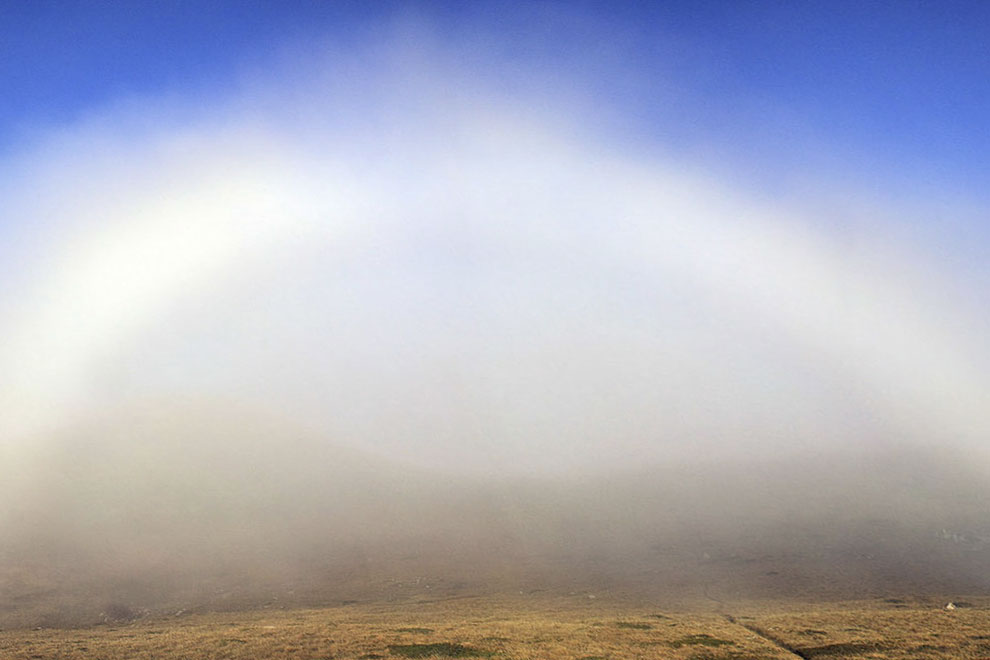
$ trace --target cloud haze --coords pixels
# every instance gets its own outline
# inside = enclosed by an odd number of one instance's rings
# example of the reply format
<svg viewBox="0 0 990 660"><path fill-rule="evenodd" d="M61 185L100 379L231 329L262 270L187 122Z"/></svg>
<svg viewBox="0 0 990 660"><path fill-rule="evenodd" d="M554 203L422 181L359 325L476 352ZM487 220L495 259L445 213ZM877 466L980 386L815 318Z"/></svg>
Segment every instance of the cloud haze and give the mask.
<svg viewBox="0 0 990 660"><path fill-rule="evenodd" d="M0 625L92 624L109 602L164 612L196 606L233 608L270 602L302 604L421 596L438 597L507 590L624 590L651 598L836 596L986 589L986 451L982 446L990 428L990 272L982 204L931 178L904 189L917 170L862 172L872 156L791 127L747 158L746 148L781 127L783 109L741 104L737 117L706 133L701 82L634 62L614 27L568 23L567 57L529 58L477 25L446 33L420 17L404 15L385 28L290 43L281 54L215 91L176 88L93 107L74 122L45 128L0 156L0 492L0 595L18 601ZM646 85L651 103L676 105L648 114L634 90ZM669 34L661 50L686 49L698 52Z"/></svg>
<svg viewBox="0 0 990 660"><path fill-rule="evenodd" d="M16 265L3 294L0 393L4 400L3 443L17 452L70 420L147 400L203 397L259 407L318 429L338 442L429 464L526 472L640 464L703 449L728 455L873 442L975 442L988 430L986 318L955 301L973 273L895 224L905 209L851 191L835 204L846 231L823 225L818 208L794 196L777 198L716 176L721 166L654 148L634 148L610 130L595 130L595 112L565 93L511 91L452 63L459 55L405 35L345 57L326 49L288 78L252 73L238 92L221 99L142 98L100 111L76 125L60 129L7 160L5 259Z"/></svg>

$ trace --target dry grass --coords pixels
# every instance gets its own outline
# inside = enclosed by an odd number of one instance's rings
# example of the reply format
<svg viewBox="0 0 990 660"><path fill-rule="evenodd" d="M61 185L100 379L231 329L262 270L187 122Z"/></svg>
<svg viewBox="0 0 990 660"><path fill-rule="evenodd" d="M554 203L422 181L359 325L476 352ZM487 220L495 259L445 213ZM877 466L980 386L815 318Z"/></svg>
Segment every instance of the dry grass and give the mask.
<svg viewBox="0 0 990 660"><path fill-rule="evenodd" d="M874 607L832 608L820 611L772 614L739 621L755 628L793 648L802 656L808 658L850 658L921 659L931 658L990 659L990 604L947 611L936 601L926 605L918 604L909 605L882 603Z"/></svg>
<svg viewBox="0 0 990 660"><path fill-rule="evenodd" d="M492 597L347 606L321 609L202 614L145 619L125 625L106 625L80 629L49 629L0 632L0 657L7 659L138 659L185 658L190 660L282 658L305 659L358 659L416 657L487 657L509 660L558 658L576 660L632 658L682 660L748 660L779 658L990 658L990 608L983 604L948 612L934 604L853 603L787 613L779 607L741 607L733 621L721 614L661 612L616 602L584 601L577 597L533 600Z"/></svg>

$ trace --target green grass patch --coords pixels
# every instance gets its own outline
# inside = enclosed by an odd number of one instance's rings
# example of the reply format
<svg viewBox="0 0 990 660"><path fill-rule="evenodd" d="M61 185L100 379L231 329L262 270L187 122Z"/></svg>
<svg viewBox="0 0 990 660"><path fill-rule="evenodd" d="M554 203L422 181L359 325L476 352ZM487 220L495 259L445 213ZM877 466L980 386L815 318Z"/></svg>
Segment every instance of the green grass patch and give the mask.
<svg viewBox="0 0 990 660"><path fill-rule="evenodd" d="M443 642L444 643L393 645L388 645L389 653L409 658L427 658L436 656L445 657L490 657L493 653L460 644Z"/></svg>
<svg viewBox="0 0 990 660"><path fill-rule="evenodd" d="M649 624L645 623L633 622L620 621L615 624L618 628L630 629L643 630L648 630L653 627Z"/></svg>
<svg viewBox="0 0 990 660"><path fill-rule="evenodd" d="M419 627L404 627L396 629L397 632L407 633L422 634L429 634L434 632L434 630L429 628Z"/></svg>

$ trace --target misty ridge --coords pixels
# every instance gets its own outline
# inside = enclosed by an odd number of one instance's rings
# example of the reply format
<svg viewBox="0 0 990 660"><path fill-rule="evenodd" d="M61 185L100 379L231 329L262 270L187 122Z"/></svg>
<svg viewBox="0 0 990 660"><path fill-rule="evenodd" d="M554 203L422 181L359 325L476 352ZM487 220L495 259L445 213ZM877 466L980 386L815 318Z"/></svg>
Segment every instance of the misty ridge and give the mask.
<svg viewBox="0 0 990 660"><path fill-rule="evenodd" d="M229 96L130 100L94 113L3 163L0 203L19 223L0 246L0 593L0 627L73 626L180 612L439 599L502 593L608 596L688 607L748 599L819 600L980 593L990 588L990 486L985 442L990 424L990 322L979 287L989 263L963 230L974 211L949 198L926 206L837 184L770 190L750 171L731 178L717 156L630 143L613 115L544 72L503 88L472 67L484 59L421 43L407 35L343 54L333 49L249 78ZM941 218L937 236L922 226L929 215Z"/></svg>
<svg viewBox="0 0 990 660"><path fill-rule="evenodd" d="M347 449L279 420L220 404L159 404L120 412L64 432L37 459L26 491L5 494L2 588L4 625L78 625L155 613L426 599L509 593L618 596L692 608L716 601L772 598L804 600L972 593L988 588L986 566L990 542L986 484L958 453L875 449L779 459L690 460L588 474L517 478L426 469Z"/></svg>

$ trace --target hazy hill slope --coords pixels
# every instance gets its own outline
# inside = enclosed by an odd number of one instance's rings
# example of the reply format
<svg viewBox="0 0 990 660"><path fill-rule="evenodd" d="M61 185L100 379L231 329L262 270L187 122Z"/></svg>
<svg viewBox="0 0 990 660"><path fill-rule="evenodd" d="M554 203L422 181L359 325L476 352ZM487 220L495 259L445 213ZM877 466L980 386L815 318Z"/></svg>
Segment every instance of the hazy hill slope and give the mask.
<svg viewBox="0 0 990 660"><path fill-rule="evenodd" d="M9 493L0 544L0 619L5 626L96 621L110 609L123 617L150 610L328 603L350 600L432 598L471 593L533 590L607 592L641 598L694 602L700 599L827 597L990 590L990 518L982 506L990 492L980 474L950 454L900 451L726 462L713 460L655 466L634 472L545 478L510 478L430 472L342 448L321 437L245 411L197 406L135 410L94 421L50 439L16 493Z"/></svg>

